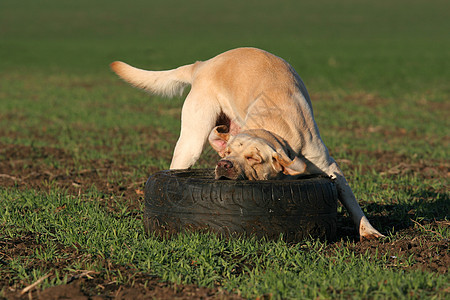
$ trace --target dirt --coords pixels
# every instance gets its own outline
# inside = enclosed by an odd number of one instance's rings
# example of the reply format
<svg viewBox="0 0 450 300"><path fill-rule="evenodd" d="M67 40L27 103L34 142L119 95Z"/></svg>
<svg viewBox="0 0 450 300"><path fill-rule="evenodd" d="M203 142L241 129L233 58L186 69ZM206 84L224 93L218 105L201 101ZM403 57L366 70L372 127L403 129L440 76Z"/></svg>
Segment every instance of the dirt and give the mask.
<svg viewBox="0 0 450 300"><path fill-rule="evenodd" d="M239 296L230 294L221 290L204 288L191 285L179 285L161 282L159 279L148 280L143 274L141 278L137 278L137 283L132 287L115 283L105 284L102 280L88 279L82 278L63 286L57 286L49 288L41 292L36 292L37 299L80 299L106 299L110 298L119 299L208 299L242 299Z"/></svg>
<svg viewBox="0 0 450 300"><path fill-rule="evenodd" d="M241 297L219 289L211 289L200 287L193 285L179 285L163 282L157 278L152 278L147 275L142 274L135 276L135 280L133 286L115 283L114 281L108 282L101 278L93 277L96 274L86 274L85 277L79 277L72 279L69 283L48 288L42 291L37 289L21 294L21 292L9 290L6 294L6 299L40 299L44 300L63 299L77 299L81 300L96 299L190 299L242 299Z"/></svg>
<svg viewBox="0 0 450 300"><path fill-rule="evenodd" d="M56 278L56 272L69 275L67 284L57 286L45 289L33 288L28 292L20 294L27 284L8 277L0 278L0 287L7 299L144 299L152 298L163 299L241 299L238 295L223 291L218 287L210 289L191 285L177 285L173 283L162 282L160 278L121 266L113 265L105 259L87 255L75 247L67 247L62 245L56 250L67 255L65 260L58 261L51 265L45 265L38 261L33 261L28 267L38 267L52 270L49 278ZM137 209L143 198L143 189L146 178L134 178L132 166L118 164L111 160L93 160L81 162L75 162L72 156L63 150L55 148L0 144L0 187L31 188L44 191L57 187L65 189L71 194L78 195L90 189L93 185L105 195L104 202L105 206L114 209L113 205L108 202L109 195L120 195L126 201L131 209ZM344 213L338 216L338 229L339 241L331 244L325 249L331 256L335 247L346 247L356 254L369 255L374 258L388 257L383 262L387 267L408 270L420 269L430 272L447 273L450 264L449 247L449 240L439 237L437 226L449 228L450 222L443 220L424 220L420 224L407 218L414 216L413 207L400 207L406 214L401 219L393 213L393 207L363 203L369 213L369 217L377 228L396 228L394 241L357 241L357 234L349 217ZM408 157L390 152L372 152L356 153L356 155L366 155L377 160L377 164L366 171L378 170L386 172L386 176L411 173L426 178L447 178L450 170L447 162L414 161ZM36 234L28 234L14 239L0 240L0 267L7 264L12 258L25 257L40 247L36 242ZM69 272L65 269L68 261L92 262L106 270L120 270L122 275L133 279L133 284L118 284L111 272ZM393 166L389 171L384 168L387 162ZM432 197L431 191L424 191L424 196ZM351 162L340 162L348 165L348 169L354 167ZM445 195L443 201L448 201L448 192L441 191ZM148 175L158 168L147 168ZM439 203L435 209L440 209L444 203Z"/></svg>
<svg viewBox="0 0 450 300"><path fill-rule="evenodd" d="M122 199L126 201L130 208L138 208L138 202L144 193L142 191L147 178L136 178L132 176L134 171L132 167L124 165L118 165L111 160L105 159L101 159L86 161L82 163L84 169L79 170L79 164L76 163L71 155L60 149L48 147L30 147L18 145L4 145L0 144L0 186L7 187L30 188L46 191L56 187L67 190L71 194L78 195L85 192L94 186L100 191L106 195L120 195ZM159 169L150 166L146 171L150 174ZM116 176L120 173L120 178Z"/></svg>
<svg viewBox="0 0 450 300"><path fill-rule="evenodd" d="M449 161L435 160L414 159L406 155L397 153L393 151L388 151L378 150L374 151L345 149L344 151L349 156L356 157L355 161L360 161L359 157L363 156L371 158L375 163L368 165L357 166L354 162L347 159L342 159L336 158L341 167L352 170L358 168L363 173L375 172L381 175L392 178L396 176L411 175L417 176L424 179L444 179L450 177L450 165Z"/></svg>
<svg viewBox="0 0 450 300"><path fill-rule="evenodd" d="M356 254L365 255L369 255L371 259L377 259L388 267L406 270L414 270L419 269L424 271L448 274L450 264L449 239L442 238L436 229L437 226L450 228L450 221L434 221L430 222L424 222L426 227L418 222L416 226L397 231L393 241L385 240L374 240L348 243L343 239L329 246L326 250L330 256L333 254L335 249L345 247ZM386 262L381 258L387 258Z"/></svg>
<svg viewBox="0 0 450 300"><path fill-rule="evenodd" d="M20 282L13 283L15 278L9 278L8 274L0 279L0 284L6 299L111 299L229 299L243 299L237 295L232 294L219 288L206 288L193 285L179 285L162 281L156 276L145 274L136 270L119 265L115 265L105 258L92 256L84 253L75 247L66 247L60 244L55 250L65 257L59 261L50 263L37 260L30 261L26 264L26 268L50 269L49 278L56 278L56 270L61 278L63 274L68 274L67 284L59 285L42 290L33 288L28 291L22 292L28 286ZM40 236L34 233L30 233L19 237L0 241L0 247L3 260L0 260L0 264L7 265L9 260L16 257L26 257L33 254L36 250L43 247L35 242ZM76 262L83 265L95 265L101 269L108 270L100 272L82 270L69 272L65 269L68 262ZM128 279L133 284L122 284L117 282L117 270L120 271L120 275Z"/></svg>

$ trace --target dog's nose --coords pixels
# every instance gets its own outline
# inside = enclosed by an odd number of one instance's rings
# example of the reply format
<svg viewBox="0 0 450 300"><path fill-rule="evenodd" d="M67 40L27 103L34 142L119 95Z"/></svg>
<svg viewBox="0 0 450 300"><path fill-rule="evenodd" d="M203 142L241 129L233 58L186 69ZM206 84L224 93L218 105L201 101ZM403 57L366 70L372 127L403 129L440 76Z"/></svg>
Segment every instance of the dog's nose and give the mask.
<svg viewBox="0 0 450 300"><path fill-rule="evenodd" d="M228 170L233 168L233 163L231 161L227 160L220 160L217 165L220 169L221 168Z"/></svg>

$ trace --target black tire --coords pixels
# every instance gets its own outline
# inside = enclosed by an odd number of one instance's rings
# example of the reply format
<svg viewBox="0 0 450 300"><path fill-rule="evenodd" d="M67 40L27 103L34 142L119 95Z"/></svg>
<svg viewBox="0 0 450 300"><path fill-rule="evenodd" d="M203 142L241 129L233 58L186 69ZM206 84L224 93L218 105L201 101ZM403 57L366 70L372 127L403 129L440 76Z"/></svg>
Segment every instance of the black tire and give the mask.
<svg viewBox="0 0 450 300"><path fill-rule="evenodd" d="M214 170L208 169L198 169L196 170L168 170L157 172L148 179L145 188L145 200L144 225L146 232L165 237L186 230L206 230L227 235L241 234L276 239L282 234L285 241L298 241L310 236L316 238L334 240L336 233L337 203L337 192L335 184L330 178L321 176L311 176L296 180L276 181L214 180Z"/></svg>

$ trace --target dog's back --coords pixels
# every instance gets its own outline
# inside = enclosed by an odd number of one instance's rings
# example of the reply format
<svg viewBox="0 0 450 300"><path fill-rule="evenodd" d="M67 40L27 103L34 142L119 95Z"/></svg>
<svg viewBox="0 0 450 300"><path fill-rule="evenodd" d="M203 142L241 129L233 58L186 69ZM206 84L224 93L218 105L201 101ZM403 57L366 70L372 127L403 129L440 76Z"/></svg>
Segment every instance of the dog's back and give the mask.
<svg viewBox="0 0 450 300"><path fill-rule="evenodd" d="M254 48L239 48L224 52L206 61L200 61L171 70L159 71L149 71L136 68L125 63L116 61L111 64L111 68L123 79L134 86L153 93L170 97L181 94L186 86L190 84L206 86L217 90L215 92L231 98L244 98L243 102L250 102L263 94L273 99L279 94L294 94L293 87L298 88L309 103L309 97L302 81L293 68L284 60L266 51Z"/></svg>

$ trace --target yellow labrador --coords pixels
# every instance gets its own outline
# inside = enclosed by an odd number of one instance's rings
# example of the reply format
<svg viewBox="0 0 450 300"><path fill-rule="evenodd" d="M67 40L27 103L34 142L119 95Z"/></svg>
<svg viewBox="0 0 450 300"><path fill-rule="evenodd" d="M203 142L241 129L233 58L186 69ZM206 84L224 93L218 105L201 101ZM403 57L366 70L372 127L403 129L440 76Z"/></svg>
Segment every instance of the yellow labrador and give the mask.
<svg viewBox="0 0 450 300"><path fill-rule="evenodd" d="M326 174L334 178L337 185L339 199L350 213L354 222L359 227L360 238L376 238L384 236L373 228L359 206L351 189L338 165L330 155L319 134L318 128L313 117L313 110L306 87L292 66L282 59L262 50L251 48L237 48L223 53L211 59L165 71L148 71L135 68L121 62L113 62L110 67L124 80L135 86L157 94L168 96L180 95L188 84L192 86L182 108L181 125L181 133L175 148L170 169L183 169L191 167L198 159L207 140L222 158L216 166L216 178L260 180L271 179L279 179L304 173L317 174Z"/></svg>

